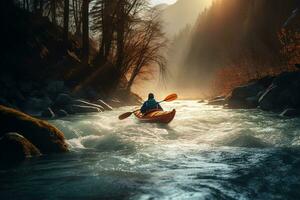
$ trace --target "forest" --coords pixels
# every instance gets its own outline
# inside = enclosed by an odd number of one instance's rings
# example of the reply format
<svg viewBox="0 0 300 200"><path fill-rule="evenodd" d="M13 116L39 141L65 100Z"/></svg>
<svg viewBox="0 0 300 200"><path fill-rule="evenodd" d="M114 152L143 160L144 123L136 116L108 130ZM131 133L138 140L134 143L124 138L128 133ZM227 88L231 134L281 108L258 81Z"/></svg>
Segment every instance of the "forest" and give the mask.
<svg viewBox="0 0 300 200"><path fill-rule="evenodd" d="M167 41L162 31L157 12L150 6L148 1L142 0L22 0L18 1L3 1L7 9L1 14L7 19L4 23L6 34L7 48L2 56L1 64L9 65L13 75L24 74L19 79L27 78L36 80L53 79L60 79L66 82L72 90L91 87L99 93L110 95L114 94L117 90L121 90L130 92L131 87L138 76L145 77L152 73L153 66L158 67L161 71L165 70L165 59L160 53L166 46Z"/></svg>
<svg viewBox="0 0 300 200"><path fill-rule="evenodd" d="M211 6L201 13L196 23L191 30L179 37L176 41L181 41L190 36L187 49L180 63L183 66L179 76L180 83L186 83L185 87L192 88L196 86L201 91L206 90L206 96L220 94L225 94L229 92L236 86L247 83L248 80L261 78L268 75L274 75L286 71L295 70L294 64L299 63L300 56L299 43L299 16L295 18L285 27L285 22L299 3L297 0L286 1L276 0L232 0L228 1L216 0ZM212 90L214 94L210 94Z"/></svg>

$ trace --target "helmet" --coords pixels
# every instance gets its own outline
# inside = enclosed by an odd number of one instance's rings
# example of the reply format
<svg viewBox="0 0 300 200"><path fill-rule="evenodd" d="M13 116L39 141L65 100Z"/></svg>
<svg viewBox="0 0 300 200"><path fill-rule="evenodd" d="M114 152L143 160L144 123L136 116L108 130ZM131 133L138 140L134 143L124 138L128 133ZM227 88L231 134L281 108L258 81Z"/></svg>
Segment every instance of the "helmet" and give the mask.
<svg viewBox="0 0 300 200"><path fill-rule="evenodd" d="M154 94L153 93L149 93L148 97L149 101L150 99L154 99Z"/></svg>

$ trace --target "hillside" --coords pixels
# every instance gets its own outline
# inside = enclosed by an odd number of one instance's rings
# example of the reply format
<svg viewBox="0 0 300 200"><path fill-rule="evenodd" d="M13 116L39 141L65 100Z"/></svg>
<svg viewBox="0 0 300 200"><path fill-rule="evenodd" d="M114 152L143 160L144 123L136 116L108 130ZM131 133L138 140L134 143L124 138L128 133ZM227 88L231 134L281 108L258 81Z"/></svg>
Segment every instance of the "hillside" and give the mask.
<svg viewBox="0 0 300 200"><path fill-rule="evenodd" d="M178 0L177 2L169 6L163 5L159 5L158 4L157 9L162 10L161 18L164 23L164 30L167 34L170 37L174 36L188 24L194 24L196 21L198 16L211 2L211 0L187 0L189 1L183 0Z"/></svg>
<svg viewBox="0 0 300 200"><path fill-rule="evenodd" d="M202 90L212 86L216 70L234 66L247 68L247 73L255 73L260 71L260 68L275 68L281 67L283 63L283 59L280 53L282 46L279 39L278 34L281 30L284 23L296 5L296 1L268 0L232 0L228 1L222 0L218 0L213 3L213 5L200 16L193 30L193 34L184 64L185 68L181 72L180 80L190 86Z"/></svg>

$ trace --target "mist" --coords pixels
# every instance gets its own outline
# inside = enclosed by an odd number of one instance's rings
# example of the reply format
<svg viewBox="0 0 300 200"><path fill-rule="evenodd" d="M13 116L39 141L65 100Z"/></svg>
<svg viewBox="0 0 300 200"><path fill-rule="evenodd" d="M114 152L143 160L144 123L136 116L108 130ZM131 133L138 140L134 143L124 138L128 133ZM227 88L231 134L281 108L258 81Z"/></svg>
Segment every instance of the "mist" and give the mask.
<svg viewBox="0 0 300 200"><path fill-rule="evenodd" d="M184 82L182 85L178 84L179 78L180 78L179 74L184 68L183 62L188 52L192 30L200 14L212 4L213 0L179 0L175 3L170 5L166 4L159 4L155 6L155 8L159 14L163 30L169 41L168 47L165 52L161 52L167 57L167 71L166 76L162 77L157 69L146 81L144 77L136 81L133 87L133 91L145 98L149 92L154 92L157 96L162 98L165 94L176 91L180 93L181 98L198 98L199 94L195 95L196 93L192 90L186 91L183 86Z"/></svg>

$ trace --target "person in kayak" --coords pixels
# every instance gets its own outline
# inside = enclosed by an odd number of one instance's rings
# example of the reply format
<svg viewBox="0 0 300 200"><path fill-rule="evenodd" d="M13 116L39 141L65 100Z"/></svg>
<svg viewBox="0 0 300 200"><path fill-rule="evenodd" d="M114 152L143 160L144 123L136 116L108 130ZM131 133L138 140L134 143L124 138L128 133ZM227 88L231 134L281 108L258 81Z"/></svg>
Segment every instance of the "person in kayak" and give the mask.
<svg viewBox="0 0 300 200"><path fill-rule="evenodd" d="M144 102L143 106L141 108L141 113L144 114L151 110L157 109L162 110L163 110L159 103L159 102L156 101L154 97L154 94L152 93L151 92L148 96L148 100Z"/></svg>

